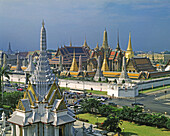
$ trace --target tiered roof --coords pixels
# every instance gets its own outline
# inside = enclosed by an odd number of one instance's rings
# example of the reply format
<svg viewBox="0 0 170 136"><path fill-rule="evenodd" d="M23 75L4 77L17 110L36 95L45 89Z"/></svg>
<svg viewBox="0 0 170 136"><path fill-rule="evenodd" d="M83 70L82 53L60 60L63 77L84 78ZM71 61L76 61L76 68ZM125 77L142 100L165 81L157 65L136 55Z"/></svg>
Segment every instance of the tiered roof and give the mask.
<svg viewBox="0 0 170 136"><path fill-rule="evenodd" d="M79 60L79 58L80 54L82 58L82 62L86 62L90 55L89 50L88 48L84 47L76 47L70 46L72 47L68 46L64 46L64 47L59 48L56 53L55 57L49 60L49 63L52 64L59 64L59 55L63 56L63 65L68 64L70 64L71 66L74 55L74 50L75 52L75 58L77 63Z"/></svg>
<svg viewBox="0 0 170 136"><path fill-rule="evenodd" d="M153 72L157 70L152 66L152 65L149 58L132 58L128 60L127 66L128 68L128 66L131 62L134 68L137 72L144 71Z"/></svg>

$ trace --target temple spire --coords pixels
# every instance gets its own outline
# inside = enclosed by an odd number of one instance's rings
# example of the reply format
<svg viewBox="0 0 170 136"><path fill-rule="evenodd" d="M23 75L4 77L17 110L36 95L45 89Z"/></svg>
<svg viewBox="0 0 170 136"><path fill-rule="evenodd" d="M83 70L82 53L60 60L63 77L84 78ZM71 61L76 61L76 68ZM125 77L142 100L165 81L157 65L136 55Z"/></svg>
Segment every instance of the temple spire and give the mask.
<svg viewBox="0 0 170 136"><path fill-rule="evenodd" d="M34 72L35 68L35 67L32 60L32 56L30 54L29 57L29 63L27 69L25 71L31 74Z"/></svg>
<svg viewBox="0 0 170 136"><path fill-rule="evenodd" d="M97 81L100 79L102 80L100 81L105 81L105 77L104 77L102 72L101 69L101 56L98 56L98 63L97 70L94 77L94 80Z"/></svg>
<svg viewBox="0 0 170 136"><path fill-rule="evenodd" d="M134 53L132 49L131 40L131 32L129 32L129 40L127 50L125 54L125 57L128 59L132 58L133 56L134 58Z"/></svg>
<svg viewBox="0 0 170 136"><path fill-rule="evenodd" d="M80 54L79 59L79 72L82 72L83 71L82 66L82 56Z"/></svg>
<svg viewBox="0 0 170 136"><path fill-rule="evenodd" d="M72 43L70 38L70 45L68 46L72 47Z"/></svg>
<svg viewBox="0 0 170 136"><path fill-rule="evenodd" d="M40 53L39 58L37 62L36 67L31 77L30 78L30 82L35 86L38 99L38 101L42 101L44 99L44 95L46 94L49 89L49 87L53 82L55 78L55 76L52 71L50 67L47 55L46 48L47 50L46 41L46 31L44 25L44 21L42 21L42 24L40 36Z"/></svg>
<svg viewBox="0 0 170 136"><path fill-rule="evenodd" d="M120 50L119 41L119 31L118 29L117 36L117 45L116 49L117 51Z"/></svg>
<svg viewBox="0 0 170 136"><path fill-rule="evenodd" d="M73 59L72 64L69 71L78 71L78 68L75 56L75 49L74 51L74 55Z"/></svg>
<svg viewBox="0 0 170 136"><path fill-rule="evenodd" d="M17 65L15 71L22 71L21 67L19 54L17 54Z"/></svg>
<svg viewBox="0 0 170 136"><path fill-rule="evenodd" d="M99 49L99 45L97 41L97 44L95 50L98 50Z"/></svg>
<svg viewBox="0 0 170 136"><path fill-rule="evenodd" d="M63 71L63 56L60 55L59 58L59 70L62 71Z"/></svg>
<svg viewBox="0 0 170 136"><path fill-rule="evenodd" d="M131 38L131 32L129 32L129 39L127 51L132 51Z"/></svg>
<svg viewBox="0 0 170 136"><path fill-rule="evenodd" d="M12 52L10 41L9 43L8 49L7 53L8 55L13 53L13 50Z"/></svg>
<svg viewBox="0 0 170 136"><path fill-rule="evenodd" d="M102 68L101 70L104 71L109 71L109 69L106 57L106 52L104 55L104 59L103 63Z"/></svg>
<svg viewBox="0 0 170 136"><path fill-rule="evenodd" d="M119 78L119 83L121 84L123 80L126 82L130 82L132 80L130 80L128 75L126 71L126 60L125 55L123 58L122 71Z"/></svg>
<svg viewBox="0 0 170 136"><path fill-rule="evenodd" d="M46 42L46 31L44 26L45 24L43 19L42 24L42 25L40 37L40 51L46 51L47 47Z"/></svg>
<svg viewBox="0 0 170 136"><path fill-rule="evenodd" d="M105 30L103 36L103 42L102 47L105 49L109 48L108 47L107 32L105 27Z"/></svg>
<svg viewBox="0 0 170 136"><path fill-rule="evenodd" d="M85 40L83 46L84 47L85 47L89 48L88 44L87 46L86 36L85 35Z"/></svg>
<svg viewBox="0 0 170 136"><path fill-rule="evenodd" d="M42 27L44 27L45 23L44 24L44 19L42 22Z"/></svg>

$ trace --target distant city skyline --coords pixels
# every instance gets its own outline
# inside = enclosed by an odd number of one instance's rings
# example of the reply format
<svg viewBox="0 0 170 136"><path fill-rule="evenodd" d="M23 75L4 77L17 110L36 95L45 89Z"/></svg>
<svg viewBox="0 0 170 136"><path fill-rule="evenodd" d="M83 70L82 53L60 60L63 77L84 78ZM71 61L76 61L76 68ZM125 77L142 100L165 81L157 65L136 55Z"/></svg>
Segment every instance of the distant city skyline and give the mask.
<svg viewBox="0 0 170 136"><path fill-rule="evenodd" d="M7 51L9 41L11 45L12 50L27 51L39 50L41 22L44 19L47 32L47 49L56 49L64 45L69 45L71 39L71 41L73 46L79 45L77 46L83 45L86 36L87 43L91 48L95 48L98 42L101 48L103 37L103 33L106 27L108 37L108 43L111 48L115 50L117 43L117 32L119 29L119 37L120 47L123 51L127 49L129 34L131 31L132 43L132 47L134 51L150 51L159 52L167 50L170 50L170 0L164 0L163 1L157 0L89 0L48 0L50 1L42 0L28 0L30 1L22 0L0 0L0 50Z"/></svg>

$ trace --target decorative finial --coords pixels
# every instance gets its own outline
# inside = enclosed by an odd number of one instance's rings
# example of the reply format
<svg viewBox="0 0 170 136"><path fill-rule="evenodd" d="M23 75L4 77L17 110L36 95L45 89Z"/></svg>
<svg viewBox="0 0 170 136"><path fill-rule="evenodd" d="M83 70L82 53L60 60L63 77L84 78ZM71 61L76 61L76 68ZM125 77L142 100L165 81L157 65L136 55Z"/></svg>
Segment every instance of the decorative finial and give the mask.
<svg viewBox="0 0 170 136"><path fill-rule="evenodd" d="M71 37L70 39L70 45L68 46L72 47Z"/></svg>
<svg viewBox="0 0 170 136"><path fill-rule="evenodd" d="M131 38L131 30L129 33L129 37Z"/></svg>
<svg viewBox="0 0 170 136"><path fill-rule="evenodd" d="M74 59L75 57L75 47L74 49Z"/></svg>
<svg viewBox="0 0 170 136"><path fill-rule="evenodd" d="M120 50L119 41L119 28L117 31L117 45L116 50Z"/></svg>
<svg viewBox="0 0 170 136"><path fill-rule="evenodd" d="M45 24L44 21L44 20L43 18L42 24L43 28Z"/></svg>
<svg viewBox="0 0 170 136"><path fill-rule="evenodd" d="M117 31L117 41L119 44L119 28Z"/></svg>

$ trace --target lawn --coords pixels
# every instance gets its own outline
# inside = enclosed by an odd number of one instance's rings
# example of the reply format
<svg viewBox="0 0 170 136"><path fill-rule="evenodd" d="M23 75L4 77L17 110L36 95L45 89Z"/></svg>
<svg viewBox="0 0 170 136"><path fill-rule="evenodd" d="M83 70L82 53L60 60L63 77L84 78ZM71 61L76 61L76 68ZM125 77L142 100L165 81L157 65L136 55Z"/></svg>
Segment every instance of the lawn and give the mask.
<svg viewBox="0 0 170 136"><path fill-rule="evenodd" d="M170 131L169 131L164 128L159 128L142 125L138 125L133 123L131 123L127 121L123 121L123 125L119 127L123 128L122 129L122 131L124 127L124 131L123 135L125 136L129 136L137 134L139 136L170 136ZM97 122L97 116L98 118L98 122L102 123L107 118L99 116L87 113L85 114L78 114L77 117L85 119L88 119L89 121L89 123L94 124Z"/></svg>
<svg viewBox="0 0 170 136"><path fill-rule="evenodd" d="M151 89L149 89L145 90L139 92L141 93L148 93L156 91L165 89L170 88L170 85L162 87L158 87Z"/></svg>
<svg viewBox="0 0 170 136"><path fill-rule="evenodd" d="M86 92L94 94L105 95L107 95L107 91L102 91L90 90L86 90Z"/></svg>

